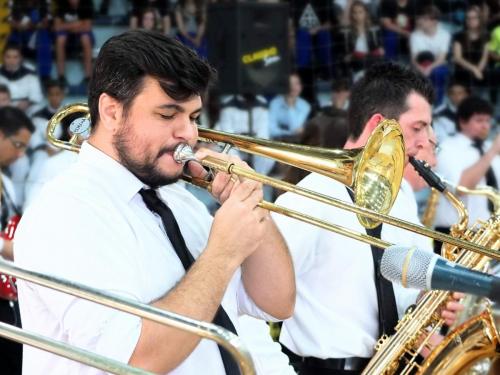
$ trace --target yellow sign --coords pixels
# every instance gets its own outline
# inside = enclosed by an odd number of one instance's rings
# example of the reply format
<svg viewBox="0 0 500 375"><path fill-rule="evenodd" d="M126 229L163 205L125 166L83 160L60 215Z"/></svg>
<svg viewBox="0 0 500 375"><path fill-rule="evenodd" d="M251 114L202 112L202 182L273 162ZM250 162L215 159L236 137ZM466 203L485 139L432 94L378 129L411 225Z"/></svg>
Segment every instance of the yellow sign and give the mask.
<svg viewBox="0 0 500 375"><path fill-rule="evenodd" d="M278 50L275 46L271 46L273 47L266 48L252 53L246 54L242 56L242 62L245 64L250 64L259 61L267 61L270 59L275 60L278 55Z"/></svg>

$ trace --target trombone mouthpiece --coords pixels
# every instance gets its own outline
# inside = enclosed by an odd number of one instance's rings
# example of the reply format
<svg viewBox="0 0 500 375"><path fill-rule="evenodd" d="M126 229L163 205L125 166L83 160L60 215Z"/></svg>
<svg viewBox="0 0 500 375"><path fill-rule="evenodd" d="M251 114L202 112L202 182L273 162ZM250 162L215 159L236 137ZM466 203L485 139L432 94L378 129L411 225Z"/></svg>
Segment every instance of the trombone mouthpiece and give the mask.
<svg viewBox="0 0 500 375"><path fill-rule="evenodd" d="M179 144L175 149L173 155L174 160L178 163L181 164L185 163L192 160L197 162L197 160L191 147L187 144Z"/></svg>

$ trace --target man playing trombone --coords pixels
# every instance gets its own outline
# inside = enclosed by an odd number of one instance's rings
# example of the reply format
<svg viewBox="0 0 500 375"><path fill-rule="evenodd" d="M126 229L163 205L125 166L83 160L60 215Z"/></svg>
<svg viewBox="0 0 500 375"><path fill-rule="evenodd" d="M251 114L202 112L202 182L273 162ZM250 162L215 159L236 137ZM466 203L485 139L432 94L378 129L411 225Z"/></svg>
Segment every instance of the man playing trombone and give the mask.
<svg viewBox="0 0 500 375"><path fill-rule="evenodd" d="M381 250L316 227L305 227L303 223L281 216L273 215L290 248L297 278L297 300L294 315L283 323L280 340L300 374L359 374L372 356L378 338L383 334L392 334L398 319L410 305L415 303L418 291L406 289L383 280L375 270L376 258ZM395 119L400 123L405 143L406 158L413 156L428 143L433 93L431 83L414 71L395 63L382 63L373 66L352 88L349 116L350 135L344 148L350 149L363 147L374 129L384 119ZM291 194L287 193L278 198L277 204L302 212L314 212L315 217L344 226L357 232L365 232L354 214ZM346 201L351 201L351 196L345 186L313 172L297 185ZM367 230L368 234L376 236L390 242L408 245L419 245L425 241L418 240L417 235L388 225L381 225L381 234L375 230ZM417 212L402 194L398 196L389 215L418 223ZM457 302L450 302L441 314L450 324L455 317L454 310L460 308Z"/></svg>
<svg viewBox="0 0 500 375"><path fill-rule="evenodd" d="M96 61L90 85L89 104L93 127L89 140L83 144L77 163L46 186L27 211L20 225L15 247L15 262L27 268L72 280L118 294L199 320L210 321L237 332L237 315L246 314L265 319L285 319L291 315L296 297L292 264L286 245L267 211L256 206L262 198L262 185L253 181L232 179L226 173L217 173L211 185L211 192L222 204L214 218L177 181L184 168L174 160L173 151L178 144L185 143L194 146L197 138L197 124L201 111L202 97L213 75L212 69L191 51L176 41L156 33L144 31L132 31L110 39L103 46ZM26 328L135 366L159 373L194 374L235 374L237 367L217 345L175 328L166 327L31 284L19 283L22 320ZM94 374L95 370L26 346L23 359L24 373L29 374L65 373ZM206 172L198 164L190 163L188 168L192 177L203 177ZM202 150L196 155L201 159L208 153L224 158L229 157Z"/></svg>

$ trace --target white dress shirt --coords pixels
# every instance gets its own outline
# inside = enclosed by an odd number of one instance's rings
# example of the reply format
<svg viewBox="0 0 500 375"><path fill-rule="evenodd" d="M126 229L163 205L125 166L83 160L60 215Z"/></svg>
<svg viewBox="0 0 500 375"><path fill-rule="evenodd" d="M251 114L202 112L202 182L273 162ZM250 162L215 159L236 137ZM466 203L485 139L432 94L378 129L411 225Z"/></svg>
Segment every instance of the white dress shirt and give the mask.
<svg viewBox="0 0 500 375"><path fill-rule="evenodd" d="M274 219L285 238L292 254L296 275L297 297L294 315L283 323L280 339L281 343L300 356L311 356L319 358L371 357L378 337L378 306L374 275L373 259L370 246L364 243L282 216L273 214ZM365 229L361 226L355 214L290 193L286 193L277 199L278 204L348 228L360 233L366 233ZM301 186L351 203L350 197L344 185L331 179L318 174L312 173L300 182ZM422 246L424 242L418 235L384 224L381 236L386 241L409 246L416 245L432 252L429 242ZM399 194L391 211L392 216L418 223L417 215L405 194ZM407 307L414 303L419 292L393 284L399 316L402 316Z"/></svg>
<svg viewBox="0 0 500 375"><path fill-rule="evenodd" d="M438 160L436 171L440 176L455 185L458 185L463 172L474 164L479 161L480 157L479 150L473 146L473 141L462 133L459 133L446 139L441 145L441 151L437 154ZM469 212L469 226L479 219L487 219L490 215L487 203L487 198L483 196L473 195L461 195L460 198L464 203ZM458 215L456 209L450 204L448 200L441 195L439 199L436 211L435 226L448 227L458 222ZM491 166L498 182L500 182L500 157L496 156L492 161ZM491 142L486 141L483 146L485 152L490 148ZM486 178L484 176L479 182L477 186L486 185Z"/></svg>
<svg viewBox="0 0 500 375"><path fill-rule="evenodd" d="M180 281L185 271L161 225L161 220L146 208L138 192L144 185L122 165L89 144L84 142L77 163L45 185L40 194L28 208L18 228L14 250L16 263L22 267L71 280L136 300L142 303L149 303L163 296ZM123 362L128 361L137 343L141 329L140 318L25 282L19 282L19 300L24 328ZM160 189L162 198L174 212L187 245L196 258L206 245L212 220L205 207L179 184L173 184ZM28 374L99 374L103 372L25 345L23 357L23 373ZM210 340L202 340L193 352L171 374L223 374L224 370L217 345ZM245 313L263 319L273 319L255 306L246 293L238 269L228 286L223 301L224 308L238 330L238 315Z"/></svg>

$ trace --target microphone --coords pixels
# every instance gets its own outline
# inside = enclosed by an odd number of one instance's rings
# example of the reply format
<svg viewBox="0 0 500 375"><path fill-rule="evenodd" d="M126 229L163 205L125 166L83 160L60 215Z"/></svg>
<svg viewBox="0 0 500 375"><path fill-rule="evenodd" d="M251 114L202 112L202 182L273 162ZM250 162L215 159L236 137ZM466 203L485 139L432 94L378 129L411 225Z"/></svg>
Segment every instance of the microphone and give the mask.
<svg viewBox="0 0 500 375"><path fill-rule="evenodd" d="M418 249L414 247L411 248L395 245L385 248L380 267L381 273L387 280L400 284L406 288L413 288L422 290L447 290L488 297L493 301L500 301L500 278L466 268L435 254Z"/></svg>

